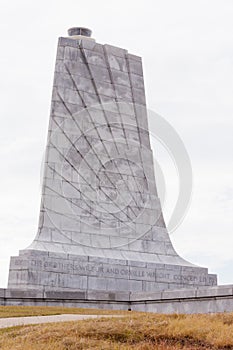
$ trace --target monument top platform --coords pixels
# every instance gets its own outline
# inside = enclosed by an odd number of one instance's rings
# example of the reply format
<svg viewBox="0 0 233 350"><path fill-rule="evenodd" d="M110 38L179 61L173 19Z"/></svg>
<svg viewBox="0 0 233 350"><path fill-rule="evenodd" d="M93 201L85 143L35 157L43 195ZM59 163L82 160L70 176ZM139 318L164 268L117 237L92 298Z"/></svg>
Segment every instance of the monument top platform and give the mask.
<svg viewBox="0 0 233 350"><path fill-rule="evenodd" d="M69 29L68 30L68 35L71 36L82 36L91 37L92 33L93 32L89 29L84 27L73 27Z"/></svg>

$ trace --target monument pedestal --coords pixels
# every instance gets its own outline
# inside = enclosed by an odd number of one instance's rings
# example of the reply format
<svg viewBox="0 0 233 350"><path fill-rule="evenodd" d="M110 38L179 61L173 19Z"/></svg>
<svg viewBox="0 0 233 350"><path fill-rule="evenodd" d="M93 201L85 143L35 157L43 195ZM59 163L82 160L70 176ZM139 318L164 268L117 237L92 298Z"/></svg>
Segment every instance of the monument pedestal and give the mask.
<svg viewBox="0 0 233 350"><path fill-rule="evenodd" d="M70 254L28 250L20 252L19 257L12 257L11 262L8 288L13 289L29 289L67 291L87 290L111 292L125 291L130 292L150 292L158 290L162 290L184 288L191 288L199 286L212 286L217 284L216 275L209 274L207 269L191 265L183 260L179 261L176 256L171 256L166 259L166 256L158 256L157 262L153 261L153 256L149 257L149 254L141 255L142 260L128 260L121 258L119 254L117 259L104 257L88 256L80 256ZM145 256L148 256L148 261L145 260ZM170 264L165 262L170 260Z"/></svg>

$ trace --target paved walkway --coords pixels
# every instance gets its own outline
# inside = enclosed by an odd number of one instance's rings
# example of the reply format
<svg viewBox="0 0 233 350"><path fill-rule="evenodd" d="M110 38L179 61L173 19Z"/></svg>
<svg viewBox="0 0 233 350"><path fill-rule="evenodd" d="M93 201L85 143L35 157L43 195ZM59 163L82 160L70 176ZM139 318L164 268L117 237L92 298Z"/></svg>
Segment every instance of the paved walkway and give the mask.
<svg viewBox="0 0 233 350"><path fill-rule="evenodd" d="M0 318L0 328L4 328L22 325L36 324L49 323L59 322L72 321L80 320L97 318L106 317L123 317L120 315L87 315L67 314L63 314L61 315L39 316L18 317L8 318Z"/></svg>

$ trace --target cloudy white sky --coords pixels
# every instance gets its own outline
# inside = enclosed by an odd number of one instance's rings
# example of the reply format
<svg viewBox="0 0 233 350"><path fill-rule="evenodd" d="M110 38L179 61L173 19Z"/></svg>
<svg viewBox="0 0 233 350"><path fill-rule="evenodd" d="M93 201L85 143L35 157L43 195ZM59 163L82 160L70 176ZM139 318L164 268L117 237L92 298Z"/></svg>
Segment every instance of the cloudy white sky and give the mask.
<svg viewBox="0 0 233 350"><path fill-rule="evenodd" d="M18 249L23 249L30 244L36 234L40 200L40 169L45 146L57 41L57 37L66 35L68 28L74 26L85 26L93 29L93 35L99 43L107 43L124 48L143 57L144 72L148 107L163 116L179 134L187 149L192 163L194 184L192 202L184 221L171 236L174 246L181 255L192 262L209 268L210 272L219 273L219 283L233 283L233 164L233 136L233 0L130 0L111 1L107 0L90 1L68 0L32 1L26 0L16 1L0 0L0 89L1 93L0 164L0 287L5 287L7 283L9 257L18 254ZM167 184L167 205L165 210L167 222L175 202L176 186L175 176L167 165L160 145L155 151L164 168L164 173Z"/></svg>

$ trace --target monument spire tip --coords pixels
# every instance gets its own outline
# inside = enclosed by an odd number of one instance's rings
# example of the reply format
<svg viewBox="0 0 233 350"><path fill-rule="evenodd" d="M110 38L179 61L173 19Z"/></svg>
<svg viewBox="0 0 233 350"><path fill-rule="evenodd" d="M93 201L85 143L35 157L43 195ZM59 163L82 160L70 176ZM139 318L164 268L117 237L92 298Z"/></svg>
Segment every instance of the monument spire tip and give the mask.
<svg viewBox="0 0 233 350"><path fill-rule="evenodd" d="M69 29L68 30L68 35L71 36L81 35L82 36L91 37L92 31L90 29L83 27L73 27Z"/></svg>

